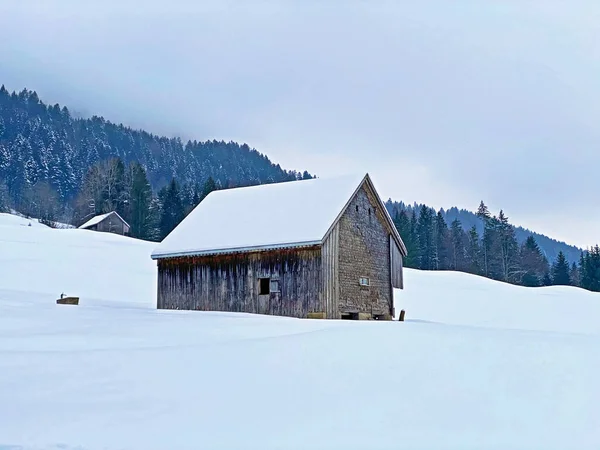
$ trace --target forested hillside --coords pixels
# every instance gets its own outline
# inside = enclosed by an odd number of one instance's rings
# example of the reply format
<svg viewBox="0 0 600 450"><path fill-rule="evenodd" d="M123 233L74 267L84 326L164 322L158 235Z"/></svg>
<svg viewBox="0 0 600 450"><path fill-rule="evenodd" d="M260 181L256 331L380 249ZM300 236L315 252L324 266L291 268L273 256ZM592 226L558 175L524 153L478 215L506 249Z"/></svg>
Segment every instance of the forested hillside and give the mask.
<svg viewBox="0 0 600 450"><path fill-rule="evenodd" d="M554 239L519 226L514 226L515 234L518 243L523 244L529 236L533 236L538 244L544 256L551 262L555 261L561 251L564 254L568 261L573 262L579 261L581 249L563 242L558 241ZM442 208L439 211L447 224L451 224L454 220L458 219L465 230L468 230L475 226L477 231L480 235L484 233L484 223L475 213L464 209L460 209L453 207L446 210ZM414 210L418 214L423 204L409 204L388 200L386 206L392 217L396 216L398 212L405 210L410 216Z"/></svg>
<svg viewBox="0 0 600 450"><path fill-rule="evenodd" d="M201 142L193 141L183 142L177 138L166 138L112 123L101 117L94 117L86 119L73 117L67 108L56 105L50 106L43 103L35 92L27 90L9 93L3 85L0 89L0 201L10 201L16 208L21 209L30 189L40 182L48 183L42 189L54 192L61 205L70 205L80 192L84 178L92 166L102 161L117 158L127 165L132 162L139 163L145 170L152 190L157 192L175 177L180 185L202 185L211 177L220 188L291 180L311 177L306 171L302 174L284 170L254 149L233 142L211 141Z"/></svg>
<svg viewBox="0 0 600 450"><path fill-rule="evenodd" d="M428 270L449 270L466 272L509 283L533 287L555 285L569 285L578 286L589 290L600 291L600 247L596 246L584 252L578 250L577 257L570 261L560 249L555 260L549 260L545 252L538 243L534 234L530 233L521 242L517 237L517 231L502 210L496 215L491 214L485 203L481 202L475 214L453 210L448 214L443 210L437 211L425 205L406 206L402 203L388 201L386 205L391 214L395 224L406 245L408 252L405 262L406 267ZM453 218L449 225L445 217ZM462 213L462 217L452 214L457 212Z"/></svg>

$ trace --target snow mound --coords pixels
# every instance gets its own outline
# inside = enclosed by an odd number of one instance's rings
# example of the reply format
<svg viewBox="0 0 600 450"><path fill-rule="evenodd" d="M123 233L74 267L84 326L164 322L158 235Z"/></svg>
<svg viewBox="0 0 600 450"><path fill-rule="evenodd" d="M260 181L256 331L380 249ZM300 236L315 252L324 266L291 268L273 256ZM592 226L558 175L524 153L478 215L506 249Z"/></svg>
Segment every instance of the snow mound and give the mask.
<svg viewBox="0 0 600 450"><path fill-rule="evenodd" d="M0 226L31 226L49 228L45 225L41 223L38 219L27 218L21 215L17 214L0 213Z"/></svg>
<svg viewBox="0 0 600 450"><path fill-rule="evenodd" d="M149 255L156 244L111 234L74 229L52 229L35 221L8 214L0 214L0 291L10 292L10 298L34 298L52 302L63 293L80 297L82 304L98 304L107 302L121 306L141 306L150 308L155 306L156 267Z"/></svg>
<svg viewBox="0 0 600 450"><path fill-rule="evenodd" d="M600 294L573 287L563 286L532 288L511 285L468 274L455 272L430 272L407 269L405 273L406 290L402 291L396 290L395 297L397 315L401 309L406 309L406 318L424 320L447 324L521 330L600 334Z"/></svg>

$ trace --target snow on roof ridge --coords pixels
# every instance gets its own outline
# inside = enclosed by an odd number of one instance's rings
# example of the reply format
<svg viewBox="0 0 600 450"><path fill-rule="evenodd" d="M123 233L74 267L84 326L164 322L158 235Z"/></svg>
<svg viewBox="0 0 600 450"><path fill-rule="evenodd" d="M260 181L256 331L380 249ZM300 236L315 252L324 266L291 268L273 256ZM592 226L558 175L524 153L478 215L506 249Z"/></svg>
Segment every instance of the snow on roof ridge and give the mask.
<svg viewBox="0 0 600 450"><path fill-rule="evenodd" d="M153 259L185 254L198 254L200 248L202 253L231 251L242 248L269 248L275 245L295 246L302 243L320 243L351 197L368 175L349 174L341 176L273 183L213 191L165 238L152 254Z"/></svg>

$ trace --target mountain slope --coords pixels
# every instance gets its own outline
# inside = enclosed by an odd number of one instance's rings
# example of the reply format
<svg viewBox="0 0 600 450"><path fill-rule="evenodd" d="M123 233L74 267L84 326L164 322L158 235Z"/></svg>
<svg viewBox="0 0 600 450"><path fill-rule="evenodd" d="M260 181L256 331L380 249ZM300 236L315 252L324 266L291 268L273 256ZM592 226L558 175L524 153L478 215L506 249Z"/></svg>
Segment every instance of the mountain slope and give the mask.
<svg viewBox="0 0 600 450"><path fill-rule="evenodd" d="M572 263L579 261L582 249L554 239L539 233L534 232L519 226L515 226L515 232L518 243L523 244L529 236L533 235L543 253L550 262L555 261L558 253L562 251L565 255L568 261ZM456 218L460 221L464 230L468 230L475 226L480 236L483 235L483 223L473 212L463 209L453 207L446 210L441 209L442 214L447 224L451 224ZM386 206L393 218L398 211L405 210L411 215L413 210L418 214L422 204L415 203L411 205L389 199L386 203Z"/></svg>
<svg viewBox="0 0 600 450"><path fill-rule="evenodd" d="M408 322L319 321L238 314L155 310L155 267L149 256L155 244L91 231L51 229L29 225L25 219L0 216L0 352L0 447L23 450L176 449L216 448L257 449L449 449L598 448L600 444L597 371L600 364L600 295L569 287L523 288L461 273L406 271L406 290L396 292L396 307L407 311ZM60 292L81 296L80 306L59 306L53 302Z"/></svg>
<svg viewBox="0 0 600 450"><path fill-rule="evenodd" d="M558 255L558 253L562 251L571 263L579 261L582 249L576 247L522 227L518 226L515 229L517 240L521 245L527 238L532 235L542 250L544 254L549 261L555 261ZM463 228L468 229L475 225L479 233L483 234L483 225L481 220L477 218L475 214L466 210L454 207L444 211L444 216L448 224L458 218L463 225Z"/></svg>
<svg viewBox="0 0 600 450"><path fill-rule="evenodd" d="M14 202L18 202L26 188L41 180L50 182L63 201L71 200L80 188L83 176L92 165L99 161L118 156L126 163L133 161L139 162L146 168L151 185L156 190L168 183L175 176L180 183L201 184L211 177L224 187L284 181L311 176L306 172L302 174L284 170L253 148L232 142L212 141L183 143L180 139L161 137L145 132L114 124L101 117L93 117L88 119L74 118L65 107L44 105L35 92L26 90L11 94L2 86L0 90L0 180L6 180L6 186Z"/></svg>

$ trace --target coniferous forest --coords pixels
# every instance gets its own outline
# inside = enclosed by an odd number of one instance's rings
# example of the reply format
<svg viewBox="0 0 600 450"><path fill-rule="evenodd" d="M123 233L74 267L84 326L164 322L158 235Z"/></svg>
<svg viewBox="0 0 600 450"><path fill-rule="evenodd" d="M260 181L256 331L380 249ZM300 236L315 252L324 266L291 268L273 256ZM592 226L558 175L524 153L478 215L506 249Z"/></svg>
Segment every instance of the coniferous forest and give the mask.
<svg viewBox="0 0 600 450"><path fill-rule="evenodd" d="M0 89L0 212L13 209L41 220L52 226L59 222L78 226L95 215L115 210L130 224L132 237L150 240L161 240L211 191L224 188L311 178L312 174L285 170L248 145L219 141L198 142L162 137L109 122L102 117L78 118L72 116L66 107L45 105L32 90L9 93L2 85ZM425 270L457 270L523 286L572 285L600 292L600 248L596 246L584 251L513 226L503 211L493 215L482 201L475 215L455 209L436 211L424 205L409 206L388 201L386 205L408 249L407 267Z"/></svg>
<svg viewBox="0 0 600 450"><path fill-rule="evenodd" d="M437 211L422 204L419 209L396 205L391 211L393 220L407 247L408 255L404 262L406 267L424 270L454 270L478 275L504 282L531 287L555 285L572 285L595 291L600 291L600 247L596 245L586 251L580 253L578 260L569 262L563 251L559 251L557 257L552 261L548 259L531 233L523 242L519 243L516 234L515 228L502 210L496 215L492 215L482 200L475 215L481 223L480 228L475 224L465 230L460 220L454 219L449 225L445 220L443 211ZM484 231L479 233L478 228Z"/></svg>
<svg viewBox="0 0 600 450"><path fill-rule="evenodd" d="M310 174L284 170L248 145L222 141L184 142L177 138L166 138L112 123L96 116L86 119L72 117L67 107L45 105L35 92L27 90L9 93L3 85L0 89L0 209L11 207L23 213L53 221L57 220L78 225L94 215L114 209L128 221L144 221L143 225L132 225L135 237L159 239L206 194L206 190L310 178ZM181 198L172 206L168 204L176 195Z"/></svg>

